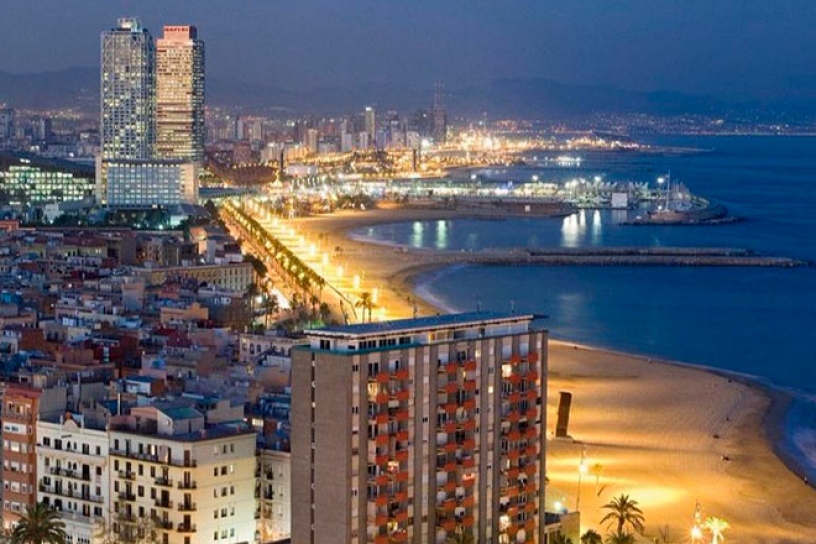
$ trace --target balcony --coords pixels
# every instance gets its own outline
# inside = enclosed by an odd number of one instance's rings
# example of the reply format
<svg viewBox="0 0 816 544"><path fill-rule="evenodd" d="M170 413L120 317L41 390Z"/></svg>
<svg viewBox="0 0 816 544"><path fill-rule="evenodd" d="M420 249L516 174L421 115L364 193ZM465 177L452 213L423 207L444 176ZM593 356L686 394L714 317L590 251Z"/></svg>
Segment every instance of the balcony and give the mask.
<svg viewBox="0 0 816 544"><path fill-rule="evenodd" d="M134 496L132 492L127 491L123 491L118 493L118 498L123 501L135 501L135 494Z"/></svg>
<svg viewBox="0 0 816 544"><path fill-rule="evenodd" d="M196 489L198 484L194 481L180 481L177 485L178 489Z"/></svg>
<svg viewBox="0 0 816 544"><path fill-rule="evenodd" d="M197 510L197 506L196 503L188 502L178 503L178 510L181 512L193 512Z"/></svg>
<svg viewBox="0 0 816 544"><path fill-rule="evenodd" d="M195 533L197 529L195 524L187 523L178 523L177 528L178 532L183 533Z"/></svg>
<svg viewBox="0 0 816 544"><path fill-rule="evenodd" d="M166 487L173 487L173 483L171 479L164 477L159 477L154 480L154 484L157 486Z"/></svg>
<svg viewBox="0 0 816 544"><path fill-rule="evenodd" d="M158 508L168 509L172 508L173 504L169 499L157 499L154 501L154 505Z"/></svg>
<svg viewBox="0 0 816 544"><path fill-rule="evenodd" d="M156 528L164 530L173 530L173 522L169 520L165 520L158 518L152 518L152 522Z"/></svg>

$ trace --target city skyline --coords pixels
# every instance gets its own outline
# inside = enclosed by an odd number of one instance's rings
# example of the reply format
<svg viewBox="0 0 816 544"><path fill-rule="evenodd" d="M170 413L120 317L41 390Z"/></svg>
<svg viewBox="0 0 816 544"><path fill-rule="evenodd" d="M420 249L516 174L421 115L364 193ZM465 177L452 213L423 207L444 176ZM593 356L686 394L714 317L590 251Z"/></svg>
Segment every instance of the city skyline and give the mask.
<svg viewBox="0 0 816 544"><path fill-rule="evenodd" d="M53 0L37 1L42 9L32 10L30 4L13 0L7 4L0 32L18 46L0 62L0 71L27 73L95 65L93 30L124 14L138 15L155 34L166 24L193 24L207 30L211 76L289 89L352 86L359 83L396 84L425 88L443 79L450 89L500 78L551 78L563 82L602 85L638 90L668 90L728 97L776 98L789 94L809 94L814 76L807 54L814 42L808 31L816 20L805 2L796 0L779 5L758 1L679 4L630 0L612 6L592 0L532 6L517 2L498 6L420 1L409 5L312 1L306 5L275 2L246 6L242 13L224 13L219 2L201 2L192 18L185 7L152 1L138 3L118 1L102 6L77 6L68 14L62 14Z"/></svg>

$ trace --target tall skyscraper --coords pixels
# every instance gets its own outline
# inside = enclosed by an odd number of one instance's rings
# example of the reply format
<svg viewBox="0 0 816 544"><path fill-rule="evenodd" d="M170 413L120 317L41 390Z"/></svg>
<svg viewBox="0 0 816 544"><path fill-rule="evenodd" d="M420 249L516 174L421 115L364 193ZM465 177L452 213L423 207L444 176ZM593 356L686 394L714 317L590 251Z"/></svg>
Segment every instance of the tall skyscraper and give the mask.
<svg viewBox="0 0 816 544"><path fill-rule="evenodd" d="M544 513L546 424L547 332L533 325L534 316L482 312L335 327L307 332L310 345L292 348L292 482L292 540L293 544L365 543L386 544L391 542L442 543L460 533L470 533L476 542L545 542L546 527Z"/></svg>
<svg viewBox="0 0 816 544"><path fill-rule="evenodd" d="M447 118L444 101L444 87L439 82L435 87L431 116L432 130L432 136L434 143L439 144L445 143L447 134Z"/></svg>
<svg viewBox="0 0 816 544"><path fill-rule="evenodd" d="M102 33L101 42L101 149L103 159L149 159L153 157L155 141L155 93L154 44L152 36L135 18L119 18L117 27Z"/></svg>
<svg viewBox="0 0 816 544"><path fill-rule="evenodd" d="M97 160L96 200L106 207L143 209L197 202L198 188L197 163L203 159L203 46L197 41L194 27L168 27L162 41L161 72L156 74L156 52L152 36L135 18L120 18L116 28L102 33L101 76L101 153ZM156 145L157 117L161 119L161 149ZM162 114L157 116L157 86L161 90Z"/></svg>
<svg viewBox="0 0 816 544"><path fill-rule="evenodd" d="M368 135L369 142L375 141L376 135L376 113L374 108L369 106L365 108L364 113L364 130Z"/></svg>
<svg viewBox="0 0 816 544"><path fill-rule="evenodd" d="M203 41L198 40L196 26L165 26L163 37L157 40L156 47L156 154L158 158L181 159L201 163L204 158L205 126L204 109L204 72L205 62Z"/></svg>

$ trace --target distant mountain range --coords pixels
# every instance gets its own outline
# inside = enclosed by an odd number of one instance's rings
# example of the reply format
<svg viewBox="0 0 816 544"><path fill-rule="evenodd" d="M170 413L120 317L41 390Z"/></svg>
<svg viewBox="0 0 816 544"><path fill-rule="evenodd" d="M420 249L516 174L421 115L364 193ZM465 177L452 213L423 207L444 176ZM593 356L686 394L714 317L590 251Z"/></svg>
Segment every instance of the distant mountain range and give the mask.
<svg viewBox="0 0 816 544"><path fill-rule="evenodd" d="M719 115L730 113L765 111L777 116L781 113L810 115L816 113L816 94L801 92L787 101L727 101L710 97L672 92L637 92L602 86L567 84L547 79L499 79L483 85L457 89L449 85L445 95L449 114L471 115L486 112L492 117L567 118L596 113L640 113L658 115L694 114ZM209 77L207 84L207 102L215 106L232 106L254 111L279 109L296 113L333 114L355 111L367 104L375 104L380 108L407 110L430 107L432 90L394 85L372 84L351 88L327 88L288 90L264 85ZM99 95L99 73L97 68L71 68L66 70L29 74L11 74L0 71L0 102L21 109L48 109L76 107L89 112L97 112Z"/></svg>

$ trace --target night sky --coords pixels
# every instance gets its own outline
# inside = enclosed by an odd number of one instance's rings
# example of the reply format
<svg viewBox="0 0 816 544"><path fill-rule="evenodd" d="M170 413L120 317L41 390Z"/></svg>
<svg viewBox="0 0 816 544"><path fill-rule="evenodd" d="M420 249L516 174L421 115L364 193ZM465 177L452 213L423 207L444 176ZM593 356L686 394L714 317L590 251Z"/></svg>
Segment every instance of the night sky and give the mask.
<svg viewBox="0 0 816 544"><path fill-rule="evenodd" d="M99 32L114 25L117 16L136 15L157 36L163 24L196 24L207 47L208 75L292 89L300 87L350 87L375 82L425 88L438 79L453 87L481 83L500 77L526 78L545 77L565 82L598 84L637 90L670 90L721 96L777 97L816 83L816 2L812 0L137 0L2 0L0 7L0 70L17 73L45 71L75 66L98 67Z"/></svg>

